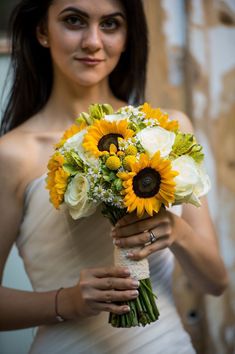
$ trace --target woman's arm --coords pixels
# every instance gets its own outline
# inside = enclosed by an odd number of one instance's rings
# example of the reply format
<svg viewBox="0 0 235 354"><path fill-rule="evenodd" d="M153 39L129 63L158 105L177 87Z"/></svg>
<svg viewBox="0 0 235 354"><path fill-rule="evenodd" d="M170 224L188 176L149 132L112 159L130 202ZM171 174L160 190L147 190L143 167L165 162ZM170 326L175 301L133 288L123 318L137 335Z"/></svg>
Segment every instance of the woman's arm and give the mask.
<svg viewBox="0 0 235 354"><path fill-rule="evenodd" d="M181 218L165 210L151 218L146 215L142 220L138 219L134 214L124 217L113 231L113 236L117 245L121 247L131 247L139 245L144 246L141 251L128 253L131 259L139 260L163 248L169 247L173 252L193 284L202 292L220 295L226 287L228 282L227 273L223 262L220 256L215 233L209 213L206 198L202 198L202 204L200 208L187 204L183 205L183 213ZM171 118L179 120L181 131L192 132L192 128L191 124L186 116L180 112L173 112ZM152 230L158 239L153 244L145 246L149 240L149 232L145 230Z"/></svg>
<svg viewBox="0 0 235 354"><path fill-rule="evenodd" d="M206 198L203 198L201 208L196 208L191 205L184 206L182 218L176 218L174 230L176 234L175 239L170 248L175 255L191 282L196 286L198 290L215 295L220 295L225 289L227 287L228 281L227 273L223 262L220 256L215 232L209 213Z"/></svg>
<svg viewBox="0 0 235 354"><path fill-rule="evenodd" d="M137 260L143 259L151 254L168 247L175 255L190 280L197 288L203 292L215 295L220 295L226 287L228 281L225 267L219 253L214 231L209 217L205 200L201 207L195 211L196 207L186 207L181 218L168 211L162 210L153 217L146 216L139 221L135 215L131 215L123 218L115 228L112 233L117 246L127 248L137 246L144 246L140 251L129 252L130 259ZM152 230L157 239L154 243L148 244L150 238L148 230Z"/></svg>
<svg viewBox="0 0 235 354"><path fill-rule="evenodd" d="M138 282L130 278L128 270L124 268L110 267L107 268L88 269L81 272L79 283L72 287L64 289L59 293L58 300L58 311L65 319L72 320L97 314L102 311L113 312L119 314L129 312L129 307L115 304L116 301L124 301L138 297ZM24 163L26 154L21 159L13 141L10 145L6 140L1 139L0 144L0 211L0 284L2 280L5 263L9 254L11 248L16 239L23 214L23 193L20 192L23 178L27 168ZM52 291L44 292L30 292L7 288L0 285L0 326L0 330L10 330L31 327L46 324L56 323L55 300L57 289ZM17 278L17 269L14 274Z"/></svg>

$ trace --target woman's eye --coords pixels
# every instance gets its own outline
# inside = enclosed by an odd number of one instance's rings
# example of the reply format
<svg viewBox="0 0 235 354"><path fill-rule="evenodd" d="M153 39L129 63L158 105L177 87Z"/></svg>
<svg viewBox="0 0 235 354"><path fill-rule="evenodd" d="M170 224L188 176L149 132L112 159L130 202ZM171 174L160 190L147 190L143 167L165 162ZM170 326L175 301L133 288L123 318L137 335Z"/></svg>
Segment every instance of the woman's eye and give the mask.
<svg viewBox="0 0 235 354"><path fill-rule="evenodd" d="M67 24L72 27L84 27L86 24L84 20L77 16L70 16L65 19L66 24Z"/></svg>
<svg viewBox="0 0 235 354"><path fill-rule="evenodd" d="M119 26L119 22L115 19L108 19L104 21L101 24L101 29L108 30L114 30L118 28Z"/></svg>

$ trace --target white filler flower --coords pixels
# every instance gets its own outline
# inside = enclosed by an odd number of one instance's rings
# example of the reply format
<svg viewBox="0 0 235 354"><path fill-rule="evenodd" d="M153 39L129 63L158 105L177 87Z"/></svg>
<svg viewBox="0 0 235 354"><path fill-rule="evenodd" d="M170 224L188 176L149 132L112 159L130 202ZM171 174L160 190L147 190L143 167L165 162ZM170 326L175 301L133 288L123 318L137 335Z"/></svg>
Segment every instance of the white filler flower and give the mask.
<svg viewBox="0 0 235 354"><path fill-rule="evenodd" d="M110 122L125 120L128 118L128 114L124 114L120 113L121 114L115 114L105 115L104 119Z"/></svg>
<svg viewBox="0 0 235 354"><path fill-rule="evenodd" d="M160 127L149 127L142 130L136 135L141 144L145 150L149 155L151 157L158 151L160 151L161 157L165 157L168 156L172 149L175 139L175 133L172 132Z"/></svg>

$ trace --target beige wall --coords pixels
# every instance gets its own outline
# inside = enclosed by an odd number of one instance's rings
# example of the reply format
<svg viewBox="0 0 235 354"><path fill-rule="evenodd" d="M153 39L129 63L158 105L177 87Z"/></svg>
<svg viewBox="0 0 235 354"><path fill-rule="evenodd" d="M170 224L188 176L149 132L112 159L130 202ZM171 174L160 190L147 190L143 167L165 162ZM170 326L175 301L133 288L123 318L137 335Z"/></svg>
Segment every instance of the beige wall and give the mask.
<svg viewBox="0 0 235 354"><path fill-rule="evenodd" d="M176 268L175 288L176 300L185 325L191 334L198 353L223 354L235 353L235 235L234 231L235 199L235 84L235 0L224 1L216 0L143 0L147 14L150 30L150 42L151 46L149 66L147 97L153 105L168 108L175 108L185 111L193 121L198 138L203 145L206 155L206 166L212 181L212 189L208 197L212 215L218 235L218 241L222 256L229 272L230 282L229 288L223 296L218 298L210 296L203 297L193 289L183 273Z"/></svg>

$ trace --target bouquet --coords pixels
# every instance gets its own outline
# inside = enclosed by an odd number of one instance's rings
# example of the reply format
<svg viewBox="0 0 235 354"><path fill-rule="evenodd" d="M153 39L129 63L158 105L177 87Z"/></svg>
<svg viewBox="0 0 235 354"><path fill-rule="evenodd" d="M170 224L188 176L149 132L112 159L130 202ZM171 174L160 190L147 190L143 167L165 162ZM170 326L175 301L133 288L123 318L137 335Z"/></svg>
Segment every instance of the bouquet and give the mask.
<svg viewBox="0 0 235 354"><path fill-rule="evenodd" d="M67 207L72 218L77 219L88 216L95 212L98 205L102 204L103 214L108 217L113 225L127 213L136 212L140 218L145 213L152 215L159 212L160 208L185 203L190 203L200 207L200 197L208 192L210 185L209 178L203 169L202 162L204 157L201 145L197 143L195 136L189 133L185 134L179 130L178 121L169 119L168 114L160 109L153 109L147 102L138 107L126 106L115 112L109 104L94 104L89 107L89 112L82 112L74 124L65 132L61 140L56 146L55 151L48 164L47 185L50 195L50 200L57 209L63 202ZM134 261L127 258L128 250L114 246L114 256L115 264L128 266L132 276L140 281L138 298L127 302L131 310L128 314L118 315L110 313L109 321L113 327L123 327L144 326L158 319L159 314L152 289L149 273L148 260Z"/></svg>

